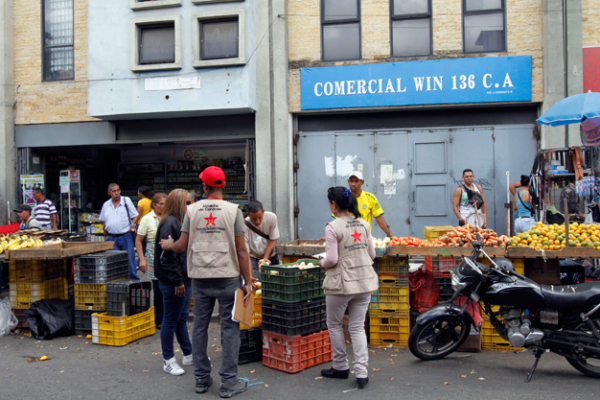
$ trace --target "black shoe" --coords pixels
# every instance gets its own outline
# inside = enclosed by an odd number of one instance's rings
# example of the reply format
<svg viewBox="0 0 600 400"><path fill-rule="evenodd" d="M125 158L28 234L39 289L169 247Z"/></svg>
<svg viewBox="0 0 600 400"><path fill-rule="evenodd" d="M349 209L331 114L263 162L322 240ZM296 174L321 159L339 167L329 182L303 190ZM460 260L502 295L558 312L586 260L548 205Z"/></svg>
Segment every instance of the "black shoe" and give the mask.
<svg viewBox="0 0 600 400"><path fill-rule="evenodd" d="M327 378L342 379L348 379L349 375L349 369L345 370L337 370L332 367L332 368L328 369L324 369L320 371L322 376Z"/></svg>
<svg viewBox="0 0 600 400"><path fill-rule="evenodd" d="M225 386L221 385L219 395L223 398L230 398L247 390L248 386L248 382L244 381L238 379L233 385L229 386Z"/></svg>
<svg viewBox="0 0 600 400"><path fill-rule="evenodd" d="M368 383L369 380L368 377L366 378L357 378L357 384L359 389L364 389Z"/></svg>
<svg viewBox="0 0 600 400"><path fill-rule="evenodd" d="M205 393L207 392L209 387L213 384L213 378L210 376L204 379L200 379L196 380L196 392L199 393Z"/></svg>

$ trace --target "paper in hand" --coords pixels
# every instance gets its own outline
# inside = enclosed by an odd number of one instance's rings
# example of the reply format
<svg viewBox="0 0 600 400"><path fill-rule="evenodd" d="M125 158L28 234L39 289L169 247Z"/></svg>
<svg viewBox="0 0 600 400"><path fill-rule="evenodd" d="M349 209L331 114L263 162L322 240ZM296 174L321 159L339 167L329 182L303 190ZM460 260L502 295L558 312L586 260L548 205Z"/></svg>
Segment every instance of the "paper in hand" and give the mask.
<svg viewBox="0 0 600 400"><path fill-rule="evenodd" d="M252 325L254 299L251 295L250 297L248 306L244 307L244 294L243 290L238 288L236 291L234 301L234 306L232 310L232 320L235 322L240 322L249 327Z"/></svg>

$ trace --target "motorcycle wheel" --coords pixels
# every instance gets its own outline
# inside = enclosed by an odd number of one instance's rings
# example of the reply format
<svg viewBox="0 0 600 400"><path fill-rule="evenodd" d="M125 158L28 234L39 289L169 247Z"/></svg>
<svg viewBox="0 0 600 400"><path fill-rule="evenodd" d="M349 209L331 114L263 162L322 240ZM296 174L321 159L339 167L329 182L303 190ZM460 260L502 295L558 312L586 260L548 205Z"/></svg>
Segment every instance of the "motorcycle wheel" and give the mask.
<svg viewBox="0 0 600 400"><path fill-rule="evenodd" d="M567 358L566 359L573 367L582 373L588 376L595 378L600 378L600 358L594 357L589 357L585 358L581 358L577 359ZM571 328L567 326L567 329L591 335L593 335L584 323L581 322ZM600 319L598 318L591 319L599 330L600 328Z"/></svg>
<svg viewBox="0 0 600 400"><path fill-rule="evenodd" d="M435 360L443 358L457 350L467 339L470 332L470 326L462 318L454 328L452 323L453 318L448 316L441 316L430 321L423 325L418 325L412 330L409 337L409 349L414 356L422 360Z"/></svg>

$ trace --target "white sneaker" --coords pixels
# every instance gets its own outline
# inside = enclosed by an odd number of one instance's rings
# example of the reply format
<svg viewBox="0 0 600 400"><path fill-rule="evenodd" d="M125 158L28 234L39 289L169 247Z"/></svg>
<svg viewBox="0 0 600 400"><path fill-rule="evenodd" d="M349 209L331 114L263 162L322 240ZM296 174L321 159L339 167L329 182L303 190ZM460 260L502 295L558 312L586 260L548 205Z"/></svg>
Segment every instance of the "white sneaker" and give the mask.
<svg viewBox="0 0 600 400"><path fill-rule="evenodd" d="M185 372L178 364L176 361L175 357L172 358L168 360L164 360L164 363L163 370L168 373L175 376L179 376L184 374Z"/></svg>
<svg viewBox="0 0 600 400"><path fill-rule="evenodd" d="M184 366L189 366L193 365L193 356L191 353L190 355L184 356L183 355L182 364Z"/></svg>

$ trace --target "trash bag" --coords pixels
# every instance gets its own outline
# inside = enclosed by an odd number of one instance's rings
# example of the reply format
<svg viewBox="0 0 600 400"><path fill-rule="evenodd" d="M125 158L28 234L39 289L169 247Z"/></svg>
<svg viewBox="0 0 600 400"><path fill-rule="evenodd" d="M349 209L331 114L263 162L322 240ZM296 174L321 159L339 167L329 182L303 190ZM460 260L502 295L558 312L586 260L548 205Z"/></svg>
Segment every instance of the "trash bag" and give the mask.
<svg viewBox="0 0 600 400"><path fill-rule="evenodd" d="M11 309L9 299L5 298L0 301L0 337L7 335L18 325L18 321Z"/></svg>
<svg viewBox="0 0 600 400"><path fill-rule="evenodd" d="M423 266L409 276L410 302L412 309L420 313L428 310L438 304L440 289L436 283L432 273Z"/></svg>
<svg viewBox="0 0 600 400"><path fill-rule="evenodd" d="M30 327L31 333L34 338L40 340L49 340L61 336L71 336L74 332L74 305L67 300L48 299L50 300L40 300L33 303L29 309L25 312L25 316Z"/></svg>

